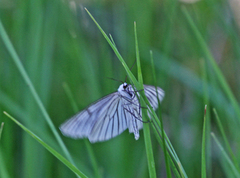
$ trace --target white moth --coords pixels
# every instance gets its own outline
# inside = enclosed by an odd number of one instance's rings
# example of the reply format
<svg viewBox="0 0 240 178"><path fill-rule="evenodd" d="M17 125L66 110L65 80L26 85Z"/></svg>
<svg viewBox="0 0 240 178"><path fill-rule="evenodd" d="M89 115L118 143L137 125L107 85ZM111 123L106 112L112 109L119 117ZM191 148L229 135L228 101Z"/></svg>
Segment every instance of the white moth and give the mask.
<svg viewBox="0 0 240 178"><path fill-rule="evenodd" d="M119 86L118 91L108 95L100 99L91 105L68 120L59 127L63 135L77 139L78 138L88 138L92 143L96 142L105 141L110 139L120 134L128 128L129 132L134 134L136 141L139 137L139 130L143 128L142 114L141 107L135 92L132 86L126 83L124 83ZM149 101L153 109L156 110L158 106L157 94L160 101L164 98L164 92L161 88L157 87L157 93L154 86L144 85L145 94Z"/></svg>

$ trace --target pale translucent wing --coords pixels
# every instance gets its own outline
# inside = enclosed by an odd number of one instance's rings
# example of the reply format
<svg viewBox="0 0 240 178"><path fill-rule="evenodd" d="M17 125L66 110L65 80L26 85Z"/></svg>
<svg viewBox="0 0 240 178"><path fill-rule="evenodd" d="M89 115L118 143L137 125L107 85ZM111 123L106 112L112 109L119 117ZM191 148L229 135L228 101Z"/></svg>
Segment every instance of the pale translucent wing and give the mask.
<svg viewBox="0 0 240 178"><path fill-rule="evenodd" d="M135 104L128 108L129 111L130 109L132 114L128 113L128 128L130 133L134 133L136 141L139 137L139 133L138 130L142 129L143 125L143 122L141 122L142 117L142 113L141 109L140 112L137 106L136 108L136 105L139 105L138 101L135 101ZM162 101L164 96L164 92L161 88L157 87L157 93L154 86L146 85L144 85L144 88L145 94L150 103L154 110L158 109L158 105L157 94L160 102ZM137 119L134 117L138 117L138 119ZM150 118L150 115L149 116Z"/></svg>
<svg viewBox="0 0 240 178"><path fill-rule="evenodd" d="M139 112L139 108L135 106L137 106L139 105L138 100L136 101L135 99L134 103L135 103L134 105L130 105L128 106L128 110L132 112L130 113L126 113L128 120L128 128L130 133L132 133L136 132L136 128L138 130L142 129L143 125L143 122L141 122L142 117L142 113L141 109ZM155 110L159 107L158 106L157 94L160 102L162 101L164 96L164 92L161 88L157 87L157 89L158 95L156 92L155 86L145 85L144 84L144 88L145 94L150 103L154 110ZM134 118L137 117L138 117L138 119ZM131 114L132 113L134 114ZM135 136L136 138L136 135Z"/></svg>
<svg viewBox="0 0 240 178"><path fill-rule="evenodd" d="M120 96L117 100L108 105L108 111L106 111L105 115L102 115L101 118L97 119L92 129L91 133L88 138L92 142L109 140L109 139L114 137L122 133L127 127L127 119L128 118L124 117L124 111L122 105L122 100Z"/></svg>
<svg viewBox="0 0 240 178"><path fill-rule="evenodd" d="M122 100L117 91L101 99L94 103L84 110L74 116L61 125L60 128L61 132L66 136L74 138L83 138L88 137L91 142L104 141L116 136L123 132L127 127L127 118L123 116L125 111L123 109L122 104Z"/></svg>
<svg viewBox="0 0 240 178"><path fill-rule="evenodd" d="M130 133L134 133L136 141L139 137L139 132L137 131L143 128L143 122L141 122L142 118L142 111L137 108L138 107L131 105L133 106L128 106L128 110L132 111L131 112L130 114L130 112L126 112L126 113L128 120L128 128ZM137 116L137 120L136 118Z"/></svg>
<svg viewBox="0 0 240 178"><path fill-rule="evenodd" d="M157 95L158 94L159 101L161 102L163 99L164 95L164 91L159 87L157 87L157 93L156 90L155 86L145 85L144 84L144 88L145 94L154 110L156 110L158 108L158 104Z"/></svg>
<svg viewBox="0 0 240 178"><path fill-rule="evenodd" d="M130 133L134 133L136 141L139 137L139 131L143 126L141 109L139 105L137 98L127 99L123 95L127 94L125 93L115 92L103 98L92 104L87 108L74 116L61 125L60 128L61 132L66 136L74 138L88 138L92 143L95 142L108 140L118 135L128 128ZM145 94L154 110L156 110L158 106L157 95L154 86L144 85ZM164 96L164 91L158 87L157 89L158 97L161 102ZM133 91L132 87L130 91Z"/></svg>

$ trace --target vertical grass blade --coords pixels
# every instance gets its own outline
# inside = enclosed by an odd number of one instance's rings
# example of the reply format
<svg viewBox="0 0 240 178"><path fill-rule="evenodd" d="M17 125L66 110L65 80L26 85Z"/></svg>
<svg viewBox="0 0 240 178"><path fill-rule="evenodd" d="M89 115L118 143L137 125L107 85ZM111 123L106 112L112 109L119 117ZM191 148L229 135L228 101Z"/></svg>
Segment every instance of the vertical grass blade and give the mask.
<svg viewBox="0 0 240 178"><path fill-rule="evenodd" d="M166 166L167 177L169 178L173 176L171 176L171 171L169 163L169 159L167 150L166 146L166 142L165 137L163 123L161 109L161 104L158 97L158 91L157 93L156 91L158 101L159 109L158 108L159 112L159 117L161 125L162 137L163 148L165 164ZM157 83L155 70L154 64L152 51L150 51L150 56L152 68L154 84L156 89L157 92Z"/></svg>
<svg viewBox="0 0 240 178"><path fill-rule="evenodd" d="M214 140L217 144L219 148L226 160L233 172L236 177L238 178L240 177L240 173L235 166L227 154L223 147L220 143L216 137L214 133L211 133L212 136Z"/></svg>
<svg viewBox="0 0 240 178"><path fill-rule="evenodd" d="M205 124L206 124L205 132L206 138L205 136L206 142L206 170L208 170L209 171L207 175L209 175L211 178L212 174L211 172L212 168L211 163L212 163L211 156L212 158L211 151L211 127L210 114L209 110L207 110L205 116L205 117L209 119L207 119ZM203 85L203 102L208 106L209 106L209 102L208 85L208 81L207 77L206 64L204 60L205 59L200 59L201 75L202 75Z"/></svg>
<svg viewBox="0 0 240 178"><path fill-rule="evenodd" d="M134 22L134 28L135 42L136 57L137 63L138 78L139 84L140 82L141 87L143 87L143 80L141 68L140 57L138 43L137 35L136 22Z"/></svg>
<svg viewBox="0 0 240 178"><path fill-rule="evenodd" d="M3 157L1 146L1 143L0 146L0 177L3 178L10 178L9 174L8 174L5 163L6 163Z"/></svg>
<svg viewBox="0 0 240 178"><path fill-rule="evenodd" d="M96 158L94 154L94 152L91 145L87 139L84 139L85 144L87 148L88 153L90 157L91 162L95 173L95 177L99 178L102 177L99 171L97 162ZM77 105L75 101L71 91L68 84L65 81L63 84L63 87L68 97L73 108L74 112L78 112L79 110Z"/></svg>
<svg viewBox="0 0 240 178"><path fill-rule="evenodd" d="M0 132L0 140L1 142L1 137L4 125L4 122L1 123Z"/></svg>
<svg viewBox="0 0 240 178"><path fill-rule="evenodd" d="M170 154L172 159L173 159L177 166L178 171L179 171L183 178L184 177L188 177L178 157L172 145L165 132L164 131L164 136L166 140L166 145ZM153 124L152 124L155 134L160 145L163 146L161 138L162 137L161 126L160 126L161 124L156 114L150 106L150 113L152 114L153 120ZM146 98L145 102L149 105L150 105L148 100ZM176 166L172 164L171 164L174 169L176 168ZM179 174L174 174L177 175Z"/></svg>
<svg viewBox="0 0 240 178"><path fill-rule="evenodd" d="M71 104L74 111L74 112L78 112L79 110L76 102L75 101L71 91L68 84L67 84L65 81L62 85L67 96Z"/></svg>
<svg viewBox="0 0 240 178"><path fill-rule="evenodd" d="M207 105L205 105L204 116L203 126L202 141L202 146L201 161L201 176L202 178L206 178L206 151L205 153L206 145L206 119Z"/></svg>
<svg viewBox="0 0 240 178"><path fill-rule="evenodd" d="M14 118L6 112L4 110L4 114L13 121L19 126L32 137L37 141L51 153L64 164L77 175L80 177L84 178L88 177L85 175L79 170L71 163L60 154L52 148L36 135L24 126Z"/></svg>
<svg viewBox="0 0 240 178"><path fill-rule="evenodd" d="M148 162L149 174L150 178L156 178L156 174L155 163L153 154L151 138L150 133L150 129L149 124L143 124L144 136L145 145L147 157ZM137 62L138 76L138 80L140 84L141 88L143 88L143 79L141 69L140 58L138 45L137 32L136 26L136 22L134 22L134 26L135 42L136 56ZM146 121L147 121L146 116L147 118L147 112L146 110L142 110L143 114L143 120ZM145 103L140 101L141 102L141 106L146 107L146 105Z"/></svg>
<svg viewBox="0 0 240 178"><path fill-rule="evenodd" d="M210 63L215 73L217 78L218 78L219 82L227 96L228 96L237 116L236 119L237 117L238 124L240 124L240 110L239 105L230 88L225 78L217 64L208 48L208 47L201 34L194 23L186 8L184 7L183 6L182 10L187 19L187 20L193 31L199 44L202 49L203 52Z"/></svg>
<svg viewBox="0 0 240 178"><path fill-rule="evenodd" d="M34 87L27 73L22 64L20 59L15 50L4 28L1 21L0 22L0 34L6 47L10 54L19 71L30 90L31 92L44 117L53 133L59 144L66 156L69 160L71 162L74 164L72 159L66 147L58 133L51 120L43 104Z"/></svg>
<svg viewBox="0 0 240 178"><path fill-rule="evenodd" d="M240 173L240 171L237 159L236 158L234 155L234 154L231 148L230 143L229 143L225 132L222 124L217 112L215 108L213 108L214 114L216 118L218 126L223 138L225 144L227 148L227 150L231 157L233 161L235 166L238 170Z"/></svg>

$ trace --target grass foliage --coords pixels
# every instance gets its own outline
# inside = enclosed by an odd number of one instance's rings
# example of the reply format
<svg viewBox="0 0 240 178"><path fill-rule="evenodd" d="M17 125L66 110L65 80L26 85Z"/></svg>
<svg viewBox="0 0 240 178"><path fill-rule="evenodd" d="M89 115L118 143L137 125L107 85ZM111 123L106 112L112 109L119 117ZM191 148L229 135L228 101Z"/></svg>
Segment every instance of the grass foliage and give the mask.
<svg viewBox="0 0 240 178"><path fill-rule="evenodd" d="M237 5L221 0L215 0L192 2L171 0L167 1L87 1L86 2L49 0L34 1L30 0L12 1L2 0L0 6L0 124L0 177L6 178L11 177L77 177L147 177L240 177L240 142L239 131L240 119L239 94L240 80L239 61L240 57L239 48L240 47L238 14ZM158 112L151 111L152 119L140 133L140 139L135 141L134 136L126 131L119 136L106 142L91 144L87 139L75 140L62 136L58 129L59 125L77 112L106 94L116 91L120 83L107 79L109 77L124 80L127 75L127 82L135 85L140 92L142 107L149 104L142 90L142 83L160 86L166 94ZM205 114L203 110L205 105L209 106ZM138 63L130 69L136 58Z"/></svg>

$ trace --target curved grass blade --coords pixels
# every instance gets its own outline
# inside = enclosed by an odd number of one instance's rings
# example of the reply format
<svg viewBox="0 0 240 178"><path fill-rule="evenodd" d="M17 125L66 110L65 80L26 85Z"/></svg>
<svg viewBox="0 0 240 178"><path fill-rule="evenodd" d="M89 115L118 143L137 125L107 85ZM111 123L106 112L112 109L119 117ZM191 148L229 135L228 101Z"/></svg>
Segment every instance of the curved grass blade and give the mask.
<svg viewBox="0 0 240 178"><path fill-rule="evenodd" d="M156 92L157 95L159 108L158 109L159 113L159 117L161 124L162 135L163 145L164 158L166 167L167 176L168 178L172 177L171 175L171 171L169 163L169 159L167 151L165 138L163 126L163 123L161 111L161 104L158 97L158 92ZM153 59L153 54L151 50L150 53L150 57L152 66L153 78L156 91L157 91L157 84L155 69Z"/></svg>
<svg viewBox="0 0 240 178"><path fill-rule="evenodd" d="M215 108L213 108L214 113L217 121L217 124L219 128L223 138L225 144L227 148L227 150L231 157L233 161L235 166L238 170L240 173L239 165L238 167L238 162L235 156L234 155L234 154L231 148L230 143L229 143L225 132L223 128L223 126L217 112Z"/></svg>
<svg viewBox="0 0 240 178"><path fill-rule="evenodd" d="M113 50L120 61L124 67L129 77L132 81L137 89L137 90L140 89L140 86L134 75L133 75L125 62L122 57L115 45L112 41L106 34L94 18L89 11L85 8L85 9L91 18L97 26L102 34Z"/></svg>
<svg viewBox="0 0 240 178"><path fill-rule="evenodd" d="M95 173L95 176L98 178L102 177L99 171L97 162L91 145L87 139L84 139L85 144L87 148L88 153L90 157L91 162ZM71 91L68 84L65 81L63 84L63 87L68 97L73 108L74 112L78 112L79 110L77 105L75 101Z"/></svg>
<svg viewBox="0 0 240 178"><path fill-rule="evenodd" d="M217 144L219 148L226 160L229 165L232 169L233 172L237 178L239 178L240 176L240 171L239 173L237 169L227 154L223 147L220 143L218 139L216 137L214 133L211 133L212 136L214 140Z"/></svg>
<svg viewBox="0 0 240 178"><path fill-rule="evenodd" d="M45 108L42 102L33 85L27 73L22 64L20 59L13 46L2 24L0 20L0 35L2 38L5 45L13 59L13 60L17 67L24 80L29 88L32 95L40 109L44 117L53 133L55 137L66 156L69 160L71 162L74 164L73 160L65 145L57 131L54 125Z"/></svg>
<svg viewBox="0 0 240 178"><path fill-rule="evenodd" d="M14 118L6 112L4 110L4 114L13 121L25 131L37 141L51 153L64 164L77 175L83 178L84 178L88 177L85 175L71 163L60 154L47 144L41 139L36 135L24 126Z"/></svg>
<svg viewBox="0 0 240 178"><path fill-rule="evenodd" d="M5 108L7 109L11 109L12 113L13 113L19 116L19 118L24 118L26 116L26 112L25 111L24 112L22 108L13 101L13 99L4 92L0 90L0 99L1 97L0 104L7 107Z"/></svg>

